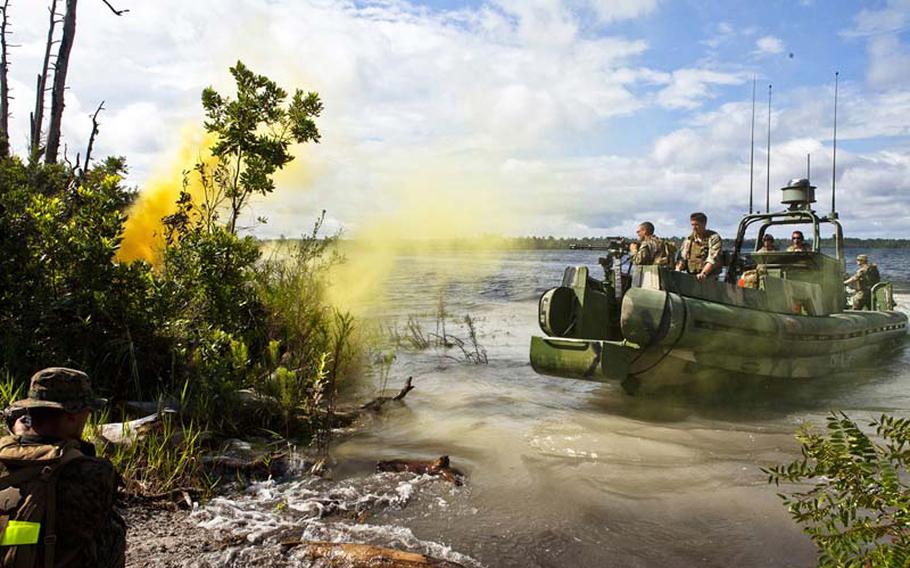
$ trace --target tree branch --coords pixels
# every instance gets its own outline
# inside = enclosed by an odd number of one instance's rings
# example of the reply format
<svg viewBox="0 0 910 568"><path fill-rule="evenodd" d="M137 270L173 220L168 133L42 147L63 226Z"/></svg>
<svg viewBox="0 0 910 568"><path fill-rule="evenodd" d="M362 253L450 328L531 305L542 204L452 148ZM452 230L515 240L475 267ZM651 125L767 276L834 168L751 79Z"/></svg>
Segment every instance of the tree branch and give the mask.
<svg viewBox="0 0 910 568"><path fill-rule="evenodd" d="M46 47L41 71L38 76L36 90L36 99L35 106L32 116L30 138L30 159L35 162L43 151L41 143L41 136L43 124L44 106L45 95L47 91L47 80L49 71L52 47L55 42L53 37L56 26L59 20L56 16L57 0L51 0L48 34L46 42Z"/></svg>
<svg viewBox="0 0 910 568"><path fill-rule="evenodd" d="M131 11L128 9L124 9L118 10L114 8L108 0L102 0L103 3L117 16L121 16L125 13ZM87 165L87 161L86 159L86 163Z"/></svg>
<svg viewBox="0 0 910 568"><path fill-rule="evenodd" d="M103 109L104 101L101 101L92 118L92 129L88 143L87 149L85 155L85 164L84 171L88 170L90 163L93 146L95 138L99 130L99 124L97 120L98 116Z"/></svg>

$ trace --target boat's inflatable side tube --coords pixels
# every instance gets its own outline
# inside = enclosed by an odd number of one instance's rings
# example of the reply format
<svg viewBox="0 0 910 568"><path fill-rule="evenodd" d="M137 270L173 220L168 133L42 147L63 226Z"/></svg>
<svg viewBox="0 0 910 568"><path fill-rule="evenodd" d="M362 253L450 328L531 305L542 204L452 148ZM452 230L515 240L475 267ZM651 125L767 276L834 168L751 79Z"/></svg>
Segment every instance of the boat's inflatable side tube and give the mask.
<svg viewBox="0 0 910 568"><path fill-rule="evenodd" d="M623 302L621 321L624 337L641 345L658 345L690 349L696 352L711 352L761 356L806 356L842 352L906 335L907 321L903 314L895 312L849 311L843 313L816 317L778 314L679 296L662 290L634 288L627 292Z"/></svg>
<svg viewBox="0 0 910 568"><path fill-rule="evenodd" d="M648 346L657 344L668 345L675 344L684 331L686 322L686 302L682 297L674 293L654 289L632 288L626 293L622 303L620 323L624 338L642 346Z"/></svg>

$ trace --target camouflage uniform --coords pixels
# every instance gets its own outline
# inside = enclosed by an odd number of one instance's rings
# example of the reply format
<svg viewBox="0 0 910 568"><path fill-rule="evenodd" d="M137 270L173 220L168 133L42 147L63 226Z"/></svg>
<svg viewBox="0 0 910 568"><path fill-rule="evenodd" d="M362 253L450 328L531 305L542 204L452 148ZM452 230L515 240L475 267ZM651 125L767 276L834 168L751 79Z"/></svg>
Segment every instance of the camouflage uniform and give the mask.
<svg viewBox="0 0 910 568"><path fill-rule="evenodd" d="M785 252L806 252L810 250L808 246L805 243L805 241L800 241L803 243L798 245L794 244L789 245Z"/></svg>
<svg viewBox="0 0 910 568"><path fill-rule="evenodd" d="M665 266L670 262L665 251L665 245L661 239L653 235L648 235L642 238L636 251L631 257L632 263L636 265L658 265Z"/></svg>
<svg viewBox="0 0 910 568"><path fill-rule="evenodd" d="M717 275L722 253L722 240L719 234L714 231L706 229L704 238L699 238L695 231L684 240L681 251L681 257L686 271L691 274L699 274L706 264L711 263L714 267L712 275Z"/></svg>
<svg viewBox="0 0 910 568"><path fill-rule="evenodd" d="M871 304L871 288L880 281L880 274L876 265L868 263L868 257L865 255L858 255L857 260L862 262L859 266L854 274L844 283L855 286L857 290L852 299L852 309L856 310L869 309Z"/></svg>
<svg viewBox="0 0 910 568"><path fill-rule="evenodd" d="M67 456L51 475L55 477L55 513L45 512L41 519L42 533L51 528L56 537L53 553L53 566L59 568L122 568L125 563L126 526L115 506L116 489L121 481L110 460L96 457L93 445L79 440L66 440L44 437L17 423L15 431L27 430L23 435L0 437L0 463L10 475L18 470L34 466L27 461L9 459L10 456L53 450ZM78 412L88 408L97 408L103 401L93 398L87 375L70 369L52 368L40 371L32 377L28 398L12 404L15 409L50 408L68 412ZM6 562L13 566L17 548L31 549L35 557L35 566L45 566L48 548L42 536L37 546L6 547Z"/></svg>

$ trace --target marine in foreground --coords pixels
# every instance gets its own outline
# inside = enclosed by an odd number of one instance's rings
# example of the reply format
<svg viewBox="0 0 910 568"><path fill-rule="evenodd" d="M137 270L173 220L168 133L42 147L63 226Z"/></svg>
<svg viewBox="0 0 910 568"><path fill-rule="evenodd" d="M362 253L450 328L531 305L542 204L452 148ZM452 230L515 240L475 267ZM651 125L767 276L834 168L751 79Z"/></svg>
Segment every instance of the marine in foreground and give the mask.
<svg viewBox="0 0 910 568"><path fill-rule="evenodd" d="M125 566L125 524L113 505L119 477L108 460L95 457L94 447L80 438L91 411L100 408L103 401L93 396L88 376L80 371L64 368L49 368L38 372L31 378L28 398L15 402L8 411L10 435L0 438L0 525L2 532L0 551L0 566L15 568L36 567L55 568L113 568Z"/></svg>
<svg viewBox="0 0 910 568"><path fill-rule="evenodd" d="M813 377L844 370L902 343L907 333L907 316L895 310L891 283L881 281L870 286L858 309L848 309L844 280L846 269L842 228L836 212L821 216L813 210L815 188L806 180L794 180L782 190L785 211L745 215L740 222L733 251L716 255L719 266L711 266L711 275L725 272L722 279L699 277L703 271L672 271L663 266L626 265L622 251L617 248L601 261L606 273L603 281L590 275L586 266L567 267L561 285L544 293L539 304L539 324L546 335L532 337L530 355L533 368L542 374L599 381L618 381L629 392L691 382L695 379L744 375L783 378ZM778 225L802 225L813 241L802 250L774 251L762 246L764 234ZM823 226L833 229L834 253L821 251L820 233ZM755 288L740 287L736 284L749 264L755 264ZM757 230L756 250L744 251L747 230Z"/></svg>

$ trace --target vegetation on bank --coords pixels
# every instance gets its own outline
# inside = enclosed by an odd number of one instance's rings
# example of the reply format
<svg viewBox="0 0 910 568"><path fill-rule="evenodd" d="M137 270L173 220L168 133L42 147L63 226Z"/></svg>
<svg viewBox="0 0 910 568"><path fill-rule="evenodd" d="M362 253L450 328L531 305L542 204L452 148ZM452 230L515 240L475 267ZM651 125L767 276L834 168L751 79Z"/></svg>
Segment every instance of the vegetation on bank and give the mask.
<svg viewBox="0 0 910 568"><path fill-rule="evenodd" d="M780 496L794 519L819 549L818 565L825 567L893 567L910 565L910 479L908 475L910 460L910 419L883 416L868 424L869 434L844 414L833 414L827 418L826 432L820 433L809 428L802 429L797 436L801 444L801 457L793 462L763 470L768 476L768 481L777 485L784 483L796 484L798 490Z"/></svg>
<svg viewBox="0 0 910 568"><path fill-rule="evenodd" d="M123 183L127 161L116 156L85 168L11 156L0 161L0 370L11 378L8 390L24 386L34 370L51 365L70 366L88 371L98 392L111 399L110 419L122 419L127 400L180 400L184 440L176 451L166 444L179 428L170 423L162 437L112 454L124 471L136 479L154 478L155 489L163 490L197 476L201 431L230 435L272 432L318 442L324 439L339 383L357 371L360 347L354 318L329 306L325 296L327 270L341 258L334 252L334 238L320 236L322 217L318 217L310 234L283 247L280 256L264 257L257 239L239 234L238 222L252 196L269 194L274 188L272 174L292 160L291 144L319 141L316 119L323 108L317 94L298 91L291 96L273 82L238 63L230 70L237 85L234 99L207 88L203 94L207 132L215 137L211 158L189 173L175 213L162 220L163 244L158 263L116 261L127 213L137 194Z"/></svg>

